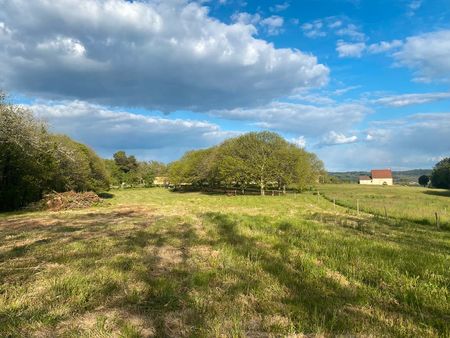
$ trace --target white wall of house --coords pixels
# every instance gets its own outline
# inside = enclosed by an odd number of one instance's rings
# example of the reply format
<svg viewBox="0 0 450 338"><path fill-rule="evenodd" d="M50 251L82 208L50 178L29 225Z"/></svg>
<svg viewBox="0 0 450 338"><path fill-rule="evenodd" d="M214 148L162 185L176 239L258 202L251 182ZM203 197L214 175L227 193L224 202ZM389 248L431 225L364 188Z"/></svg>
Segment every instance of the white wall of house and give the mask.
<svg viewBox="0 0 450 338"><path fill-rule="evenodd" d="M386 178L382 179L372 179L372 184L377 185L382 185L384 184L389 185L393 185L393 179L391 178Z"/></svg>
<svg viewBox="0 0 450 338"><path fill-rule="evenodd" d="M359 182L360 184L373 185L385 185L383 184L389 185L393 185L393 179L391 178L386 178L384 179L378 179L364 180L360 180Z"/></svg>

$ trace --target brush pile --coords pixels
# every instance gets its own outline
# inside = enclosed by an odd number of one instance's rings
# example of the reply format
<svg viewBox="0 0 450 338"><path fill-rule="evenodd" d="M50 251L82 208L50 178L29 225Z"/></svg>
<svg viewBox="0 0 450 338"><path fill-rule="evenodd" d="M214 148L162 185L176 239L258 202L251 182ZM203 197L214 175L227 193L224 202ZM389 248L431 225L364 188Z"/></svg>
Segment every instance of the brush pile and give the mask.
<svg viewBox="0 0 450 338"><path fill-rule="evenodd" d="M67 210L88 208L98 204L102 201L99 196L93 192L79 192L69 191L67 192L59 193L55 192L45 195L42 200L34 204L32 208L35 210L47 210L54 211Z"/></svg>

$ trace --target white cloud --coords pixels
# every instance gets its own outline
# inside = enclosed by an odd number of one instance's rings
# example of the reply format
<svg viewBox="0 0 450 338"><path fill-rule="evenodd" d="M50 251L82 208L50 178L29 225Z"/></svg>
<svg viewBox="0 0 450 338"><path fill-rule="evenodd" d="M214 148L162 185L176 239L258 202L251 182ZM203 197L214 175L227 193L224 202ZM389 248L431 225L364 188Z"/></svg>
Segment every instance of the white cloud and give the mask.
<svg viewBox="0 0 450 338"><path fill-rule="evenodd" d="M322 20L317 20L308 23L304 23L301 27L304 33L304 35L310 38L314 38L323 37L327 35L327 33L326 32L322 30L323 26L324 25Z"/></svg>
<svg viewBox="0 0 450 338"><path fill-rule="evenodd" d="M155 116L147 116L121 111L112 110L102 106L80 101L68 101L50 102L46 101L32 104L28 106L38 117L48 122L53 131L66 134L77 140L89 145L98 151L104 156L110 156L119 149L124 149L147 159L172 160L178 158L187 150L214 145L228 137L237 135L237 133L222 131L218 125L203 121L163 118Z"/></svg>
<svg viewBox="0 0 450 338"><path fill-rule="evenodd" d="M408 5L408 10L407 15L409 16L413 16L418 9L422 6L423 1L421 0L412 0Z"/></svg>
<svg viewBox="0 0 450 338"><path fill-rule="evenodd" d="M362 43L350 43L339 40L337 43L336 51L338 52L339 57L343 58L344 57L353 57L360 58L366 48L366 47L365 43L361 42Z"/></svg>
<svg viewBox="0 0 450 338"><path fill-rule="evenodd" d="M304 136L300 136L296 138L291 138L289 141L297 146L301 148L305 148L306 146L306 140Z"/></svg>
<svg viewBox="0 0 450 338"><path fill-rule="evenodd" d="M429 93L407 94L389 96L374 100L374 103L380 104L393 107L402 107L411 105L422 104L442 100L450 99L450 92L440 92L436 93Z"/></svg>
<svg viewBox="0 0 450 338"><path fill-rule="evenodd" d="M237 12L233 14L231 18L234 22L246 25L257 25L262 19L259 13L252 14L245 12Z"/></svg>
<svg viewBox="0 0 450 338"><path fill-rule="evenodd" d="M349 129L356 123L360 122L371 110L360 104L353 103L319 106L296 103L278 102L273 103L255 108L238 108L231 110L213 111L212 114L228 119L254 122L253 124L262 128L312 137L317 137L332 130L337 130L344 131Z"/></svg>
<svg viewBox="0 0 450 338"><path fill-rule="evenodd" d="M276 5L270 7L269 10L272 12L281 12L286 10L290 7L290 3L286 1L286 2L280 4L276 4Z"/></svg>
<svg viewBox="0 0 450 338"><path fill-rule="evenodd" d="M348 136L347 136L342 133L338 133L334 131L331 131L324 137L321 143L323 145L338 145L345 144L354 143L358 141L358 137L356 135Z"/></svg>
<svg viewBox="0 0 450 338"><path fill-rule="evenodd" d="M277 35L281 33L284 22L284 20L282 17L273 15L273 16L265 18L266 19L261 20L260 24L267 29L268 34L271 35Z"/></svg>
<svg viewBox="0 0 450 338"><path fill-rule="evenodd" d="M441 30L407 38L401 50L395 53L394 56L398 65L407 67L414 70L415 74L415 81L431 82L432 80L450 82L450 30Z"/></svg>
<svg viewBox="0 0 450 338"><path fill-rule="evenodd" d="M312 55L297 50L275 48L273 44L255 37L256 29L252 24L237 23L225 24L208 15L208 9L198 3L185 0L157 0L128 2L121 0L60 0L51 2L47 0L0 0L0 84L7 90L52 99L80 99L103 104L122 106L128 105L168 111L180 109L206 111L215 108L228 108L260 105L279 97L288 95L298 88L312 88L327 83L329 70ZM264 25L269 33L276 34L282 27L282 17L265 18Z"/></svg>
<svg viewBox="0 0 450 338"><path fill-rule="evenodd" d="M401 40L392 40L394 41L386 42L388 41L383 41L369 45L368 50L368 52L374 54L387 52L400 47L404 44Z"/></svg>
<svg viewBox="0 0 450 338"><path fill-rule="evenodd" d="M336 31L336 34L340 36L346 36L352 39L357 41L361 41L365 40L365 34L359 30L359 29L356 25L352 24L348 24L347 26Z"/></svg>

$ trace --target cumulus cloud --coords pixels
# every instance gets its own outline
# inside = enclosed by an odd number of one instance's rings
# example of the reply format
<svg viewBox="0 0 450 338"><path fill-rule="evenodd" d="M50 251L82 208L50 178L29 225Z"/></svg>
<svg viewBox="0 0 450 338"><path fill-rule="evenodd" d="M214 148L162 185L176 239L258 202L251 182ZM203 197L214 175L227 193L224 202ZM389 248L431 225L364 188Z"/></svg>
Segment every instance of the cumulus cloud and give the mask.
<svg viewBox="0 0 450 338"><path fill-rule="evenodd" d="M389 96L374 100L374 103L380 104L392 107L402 107L406 106L419 104L423 104L436 101L450 99L450 92L439 92L437 93L428 93L406 94Z"/></svg>
<svg viewBox="0 0 450 338"><path fill-rule="evenodd" d="M145 2L117 0L61 0L52 2L45 0L0 0L0 82L7 90L54 99L80 99L103 104L122 106L130 105L166 111L181 109L204 111L212 109L259 105L289 94L295 89L321 86L327 82L329 70L312 55L297 50L275 48L273 44L255 37L256 28L251 24L241 22L225 24L209 16L207 7L185 0L150 0ZM280 17L270 17L264 24L268 31L275 34L283 26Z"/></svg>
<svg viewBox="0 0 450 338"><path fill-rule="evenodd" d="M323 145L338 145L345 144L354 143L358 141L358 137L356 135L348 136L347 136L342 133L338 133L334 131L331 131L325 136L320 144Z"/></svg>
<svg viewBox="0 0 450 338"><path fill-rule="evenodd" d="M338 53L339 57L343 58L346 57L353 57L360 58L366 48L366 47L365 43L361 42L362 43L350 43L339 40L337 43L336 50Z"/></svg>
<svg viewBox="0 0 450 338"><path fill-rule="evenodd" d="M121 111L112 110L102 106L81 101L46 102L31 103L28 107L33 111L36 116L46 121L54 132L67 134L77 140L89 145L98 151L104 156L110 156L119 149L124 149L143 158L163 160L167 161L176 159L186 151L195 148L200 148L213 145L228 137L237 135L237 133L222 131L218 125L209 122L178 119L170 119L153 116L147 116Z"/></svg>
<svg viewBox="0 0 450 338"><path fill-rule="evenodd" d="M262 128L312 137L316 137L332 130L346 130L352 127L356 123L360 122L371 110L360 104L353 103L319 106L296 103L278 102L273 102L270 104L254 108L238 108L231 110L214 111L213 114L228 119L247 121L251 121L257 126Z"/></svg>
<svg viewBox="0 0 450 338"><path fill-rule="evenodd" d="M407 67L411 69L415 72L415 81L429 82L434 80L448 82L450 81L450 30L441 30L425 34L409 37L407 38L400 51L396 52L394 55L398 65Z"/></svg>

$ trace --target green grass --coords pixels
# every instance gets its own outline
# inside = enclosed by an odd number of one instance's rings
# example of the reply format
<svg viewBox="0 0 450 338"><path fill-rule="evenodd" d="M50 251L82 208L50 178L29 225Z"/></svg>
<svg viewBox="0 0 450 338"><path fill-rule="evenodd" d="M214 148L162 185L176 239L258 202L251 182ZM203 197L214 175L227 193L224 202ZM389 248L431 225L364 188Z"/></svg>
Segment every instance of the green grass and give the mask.
<svg viewBox="0 0 450 338"><path fill-rule="evenodd" d="M437 212L439 226L450 231L450 191L446 190L414 187L394 186L373 186L350 184L336 184L334 185L324 185L319 188L320 192L326 196L330 201L335 199L338 204L351 208L356 209L357 200L359 200L360 209L367 212L377 215L390 217L401 221L406 220L429 225L436 226L436 214Z"/></svg>
<svg viewBox="0 0 450 338"><path fill-rule="evenodd" d="M79 211L8 214L0 216L0 336L130 337L161 336L223 337L360 334L370 336L450 336L450 305L450 233L446 230L407 220L395 222L366 214L357 216L351 211L310 194L271 197L247 196L227 197L189 193L179 194L160 189L118 191L100 207ZM422 190L411 190L419 196Z"/></svg>

